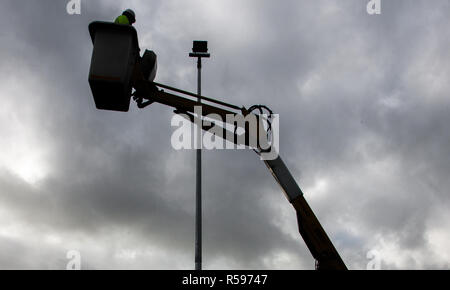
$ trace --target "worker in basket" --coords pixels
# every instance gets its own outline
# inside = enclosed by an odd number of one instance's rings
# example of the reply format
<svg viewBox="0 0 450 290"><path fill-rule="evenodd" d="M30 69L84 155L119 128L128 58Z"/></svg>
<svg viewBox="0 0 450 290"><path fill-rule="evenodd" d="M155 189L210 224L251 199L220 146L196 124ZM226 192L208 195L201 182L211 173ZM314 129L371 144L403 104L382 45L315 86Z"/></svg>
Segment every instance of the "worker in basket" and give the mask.
<svg viewBox="0 0 450 290"><path fill-rule="evenodd" d="M142 77L147 80L151 82L154 80L156 73L157 66L156 61L156 54L152 51L146 49L142 57L138 57L137 61L139 64L140 69L142 73ZM136 22L136 17L134 11L131 9L126 9L122 14L115 19L114 23L117 24L127 25L131 25ZM147 95L140 92L135 93L135 99L138 103L142 103L142 99ZM156 86L153 84L149 84L150 90L154 93L158 91Z"/></svg>

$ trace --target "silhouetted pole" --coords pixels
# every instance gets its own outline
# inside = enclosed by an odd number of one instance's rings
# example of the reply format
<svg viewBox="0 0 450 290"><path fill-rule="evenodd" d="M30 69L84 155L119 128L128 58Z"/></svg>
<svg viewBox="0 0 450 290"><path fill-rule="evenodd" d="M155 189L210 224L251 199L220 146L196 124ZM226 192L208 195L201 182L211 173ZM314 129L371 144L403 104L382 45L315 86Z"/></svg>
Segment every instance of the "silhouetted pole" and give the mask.
<svg viewBox="0 0 450 290"><path fill-rule="evenodd" d="M198 147L196 151L196 204L195 227L195 270L202 270L202 201L201 197L202 193L201 180L201 161L202 127L197 128L197 145ZM198 96L201 96L201 81L202 57L210 57L207 47L207 41L193 41L193 52L188 54L191 57L197 57L198 80L197 81L197 92ZM198 98L198 102L200 103L202 99ZM201 115L196 117L201 118Z"/></svg>

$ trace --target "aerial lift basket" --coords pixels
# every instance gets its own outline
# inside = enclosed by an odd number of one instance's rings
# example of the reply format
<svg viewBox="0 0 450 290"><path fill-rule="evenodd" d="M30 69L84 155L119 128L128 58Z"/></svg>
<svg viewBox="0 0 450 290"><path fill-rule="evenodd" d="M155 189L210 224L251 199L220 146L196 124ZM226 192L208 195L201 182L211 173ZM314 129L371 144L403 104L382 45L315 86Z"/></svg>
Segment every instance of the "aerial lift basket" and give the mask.
<svg viewBox="0 0 450 290"><path fill-rule="evenodd" d="M139 48L137 34L135 28L129 25L123 25L106 22L95 21L89 24L89 29L90 35L94 46L91 61L89 76L89 82L97 109L121 111L125 112L129 110L131 94L131 80L134 67L139 57Z"/></svg>

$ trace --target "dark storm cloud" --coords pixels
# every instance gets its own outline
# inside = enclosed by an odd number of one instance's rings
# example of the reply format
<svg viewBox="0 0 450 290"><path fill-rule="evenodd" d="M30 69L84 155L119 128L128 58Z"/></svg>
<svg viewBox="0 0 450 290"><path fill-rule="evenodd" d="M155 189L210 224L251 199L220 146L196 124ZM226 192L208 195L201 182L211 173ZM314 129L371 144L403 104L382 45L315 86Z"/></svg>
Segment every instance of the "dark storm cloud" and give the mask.
<svg viewBox="0 0 450 290"><path fill-rule="evenodd" d="M151 7L138 0L129 4L138 11L137 27L142 48L148 47L158 52L159 68L158 81L189 90L195 90L195 65L187 56L192 39L208 39L213 57L205 62L204 93L240 105L267 104L281 115L281 153L314 210L350 268L365 268L367 250L375 248L384 253L383 267L396 268L447 267L430 246L427 236L435 207L448 208L447 180L450 133L446 129L449 119L449 37L448 2L384 1L381 16L369 16L365 11L365 1L322 1L225 1L212 4L153 1ZM86 24L95 19L112 20L127 4L102 1L82 1L82 15L69 16L65 11L66 1L2 1L2 11L12 11L0 19L2 27L10 27L1 33L1 75L17 79L27 76L15 90L22 98L14 99L4 94L0 96L15 111L0 116L6 123L13 117L15 128L2 124L0 128L11 144L16 144L14 129L34 136L38 151L44 148L48 151L44 159L48 168L46 176L32 185L6 167L0 173L1 205L9 219L2 222L8 230L0 232L0 268L64 268L66 249L79 249L92 268L190 268L193 260L194 152L172 150L170 143L170 109L155 104L142 111L133 108L127 114L96 111L86 79L92 46ZM294 212L257 156L247 151L213 151L204 153L204 262L206 267L225 268L312 268L313 261L297 232ZM391 255L390 248L414 252L410 261ZM431 252L432 263L420 257ZM10 89L13 85L4 81L1 86ZM10 255L12 251L21 251L21 257Z"/></svg>

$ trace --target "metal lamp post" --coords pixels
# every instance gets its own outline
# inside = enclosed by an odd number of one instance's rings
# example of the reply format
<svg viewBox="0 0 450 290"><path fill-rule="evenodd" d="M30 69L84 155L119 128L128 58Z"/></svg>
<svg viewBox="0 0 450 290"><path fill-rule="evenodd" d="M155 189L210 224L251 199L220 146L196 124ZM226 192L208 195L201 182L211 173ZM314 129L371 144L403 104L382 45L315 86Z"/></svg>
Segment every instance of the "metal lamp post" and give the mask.
<svg viewBox="0 0 450 290"><path fill-rule="evenodd" d="M202 193L201 182L201 151L202 133L201 128L197 128L198 130L197 138L196 163L196 204L195 227L195 270L202 270L202 206L201 197ZM197 57L198 81L197 86L198 102L201 102L200 95L201 97L201 77L202 59L203 57L208 58L210 57L207 46L207 41L193 41L193 46L192 51L189 55L189 57Z"/></svg>

